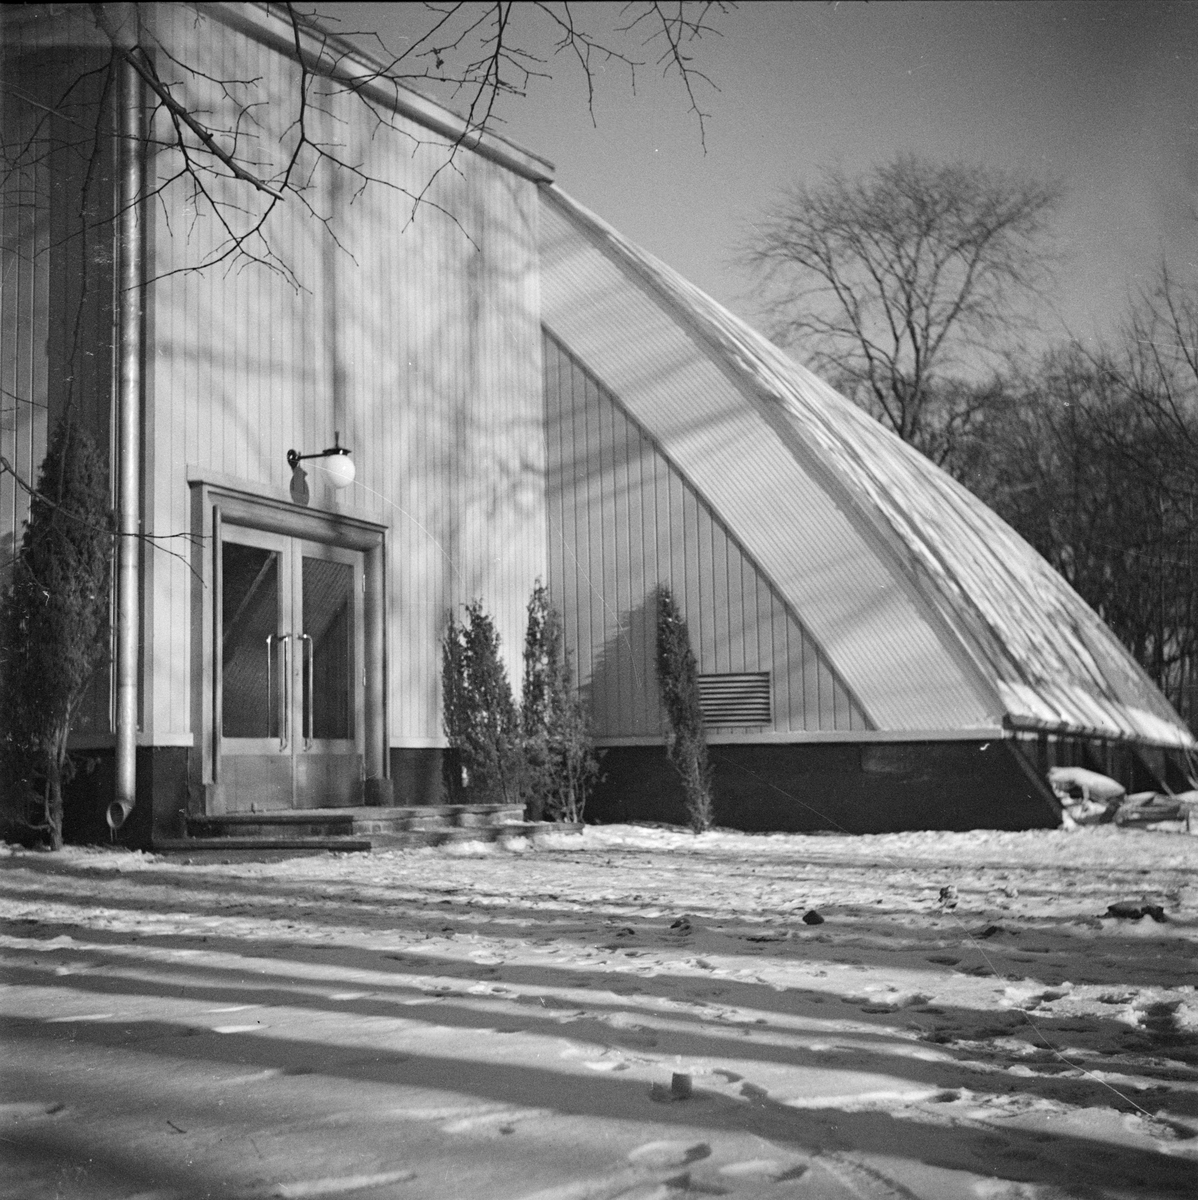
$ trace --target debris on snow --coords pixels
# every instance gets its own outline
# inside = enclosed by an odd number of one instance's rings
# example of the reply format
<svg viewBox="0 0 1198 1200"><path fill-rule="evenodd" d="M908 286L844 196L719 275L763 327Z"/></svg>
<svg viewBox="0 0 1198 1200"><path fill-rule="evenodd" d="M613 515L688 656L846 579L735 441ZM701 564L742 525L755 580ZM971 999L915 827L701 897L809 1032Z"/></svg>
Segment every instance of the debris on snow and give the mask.
<svg viewBox="0 0 1198 1200"><path fill-rule="evenodd" d="M1108 905L1106 915L1117 918L1133 920L1138 920L1145 916L1149 916L1158 923L1163 923L1168 920L1162 905L1125 900Z"/></svg>
<svg viewBox="0 0 1198 1200"><path fill-rule="evenodd" d="M1055 766L1049 769L1048 776L1051 787L1062 804L1062 824L1066 828L1106 823L1113 820L1126 791L1123 785L1105 775L1080 767Z"/></svg>
<svg viewBox="0 0 1198 1200"><path fill-rule="evenodd" d="M1065 801L1077 799L1084 801L1110 802L1123 798L1126 793L1124 786L1108 776L1081 767L1055 766L1048 770L1049 782L1055 792Z"/></svg>
<svg viewBox="0 0 1198 1200"><path fill-rule="evenodd" d="M1143 828L1193 833L1198 833L1198 789L1176 794L1164 794L1153 791L1131 794L1119 805L1114 817L1115 823L1122 827Z"/></svg>

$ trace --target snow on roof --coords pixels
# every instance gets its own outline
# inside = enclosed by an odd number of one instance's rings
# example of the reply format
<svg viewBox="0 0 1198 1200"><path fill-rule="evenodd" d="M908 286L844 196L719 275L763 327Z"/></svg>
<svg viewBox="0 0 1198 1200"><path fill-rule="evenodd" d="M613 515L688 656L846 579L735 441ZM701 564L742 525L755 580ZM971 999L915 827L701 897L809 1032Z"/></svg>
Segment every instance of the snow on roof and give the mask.
<svg viewBox="0 0 1198 1200"><path fill-rule="evenodd" d="M554 187L546 188L556 203L672 309L741 382L746 394L819 458L858 511L877 530L926 600L938 610L983 674L992 682L1012 723L1063 727L1179 747L1195 747L1196 741L1141 668L1091 608L1024 539L960 484L709 296Z"/></svg>

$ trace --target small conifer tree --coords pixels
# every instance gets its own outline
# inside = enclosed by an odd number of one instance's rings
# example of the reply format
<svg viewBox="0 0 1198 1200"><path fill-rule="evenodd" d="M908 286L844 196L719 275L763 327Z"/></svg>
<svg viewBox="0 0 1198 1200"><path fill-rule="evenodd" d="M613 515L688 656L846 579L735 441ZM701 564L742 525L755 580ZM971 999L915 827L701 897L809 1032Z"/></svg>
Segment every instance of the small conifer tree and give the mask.
<svg viewBox="0 0 1198 1200"><path fill-rule="evenodd" d="M557 821L581 821L588 793L599 775L585 705L574 691L569 653L564 650L561 617L551 603L547 589L538 581L530 598L524 650L524 670L521 713L528 778L527 816L534 821L547 816Z"/></svg>
<svg viewBox="0 0 1198 1200"><path fill-rule="evenodd" d="M491 619L477 599L466 607L466 620L460 623L450 616L442 648L443 722L449 744L457 753L465 777L462 782L468 796L483 803L522 804L526 773L522 751L519 719L506 671L499 653L500 639Z"/></svg>
<svg viewBox="0 0 1198 1200"><path fill-rule="evenodd" d="M9 792L34 801L42 813L32 827L45 834L52 850L63 845L63 788L74 772L67 746L72 724L95 672L109 658L110 578L113 543L112 518L104 467L89 435L63 418L54 429L9 585L0 601L0 757Z"/></svg>
<svg viewBox="0 0 1198 1200"><path fill-rule="evenodd" d="M713 823L712 781L699 698L696 661L691 647L687 625L668 588L663 585L656 588L657 675L667 722L667 753L681 780L691 827L697 833L709 829Z"/></svg>

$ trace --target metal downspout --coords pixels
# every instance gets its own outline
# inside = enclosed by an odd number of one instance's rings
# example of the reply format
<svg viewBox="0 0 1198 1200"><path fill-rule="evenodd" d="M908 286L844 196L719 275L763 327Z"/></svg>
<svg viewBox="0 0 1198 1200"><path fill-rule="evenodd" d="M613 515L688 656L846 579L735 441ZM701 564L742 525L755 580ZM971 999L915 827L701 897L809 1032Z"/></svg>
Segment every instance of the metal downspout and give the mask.
<svg viewBox="0 0 1198 1200"><path fill-rule="evenodd" d="M117 307L119 371L117 402L117 534L116 657L116 775L115 798L107 810L107 823L115 831L123 825L136 804L136 751L138 720L138 670L140 619L139 571L140 529L140 434L142 331L143 306L140 204L143 136L140 80L132 65L122 57L118 146L120 173L118 240L119 278Z"/></svg>

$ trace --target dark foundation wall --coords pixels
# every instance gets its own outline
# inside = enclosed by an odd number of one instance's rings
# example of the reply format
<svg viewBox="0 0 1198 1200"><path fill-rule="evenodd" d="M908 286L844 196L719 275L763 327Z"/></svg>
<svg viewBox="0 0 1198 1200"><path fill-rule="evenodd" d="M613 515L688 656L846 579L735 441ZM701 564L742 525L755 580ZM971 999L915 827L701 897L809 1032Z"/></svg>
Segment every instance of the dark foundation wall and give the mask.
<svg viewBox="0 0 1198 1200"><path fill-rule="evenodd" d="M184 835L183 816L187 801L189 747L138 747L136 754L136 806L121 829L114 836L107 824L105 814L115 795L115 752L112 748L73 753L77 773L64 792L64 840L74 844L116 844L138 849L151 849L151 829L154 836L176 838Z"/></svg>
<svg viewBox="0 0 1198 1200"><path fill-rule="evenodd" d="M452 751L438 748L405 748L393 747L390 751L390 770L392 785L393 804L397 806L432 805L461 802L461 797L454 789L454 760Z"/></svg>
<svg viewBox="0 0 1198 1200"><path fill-rule="evenodd" d="M711 746L717 824L748 831L803 831L826 830L861 833L924 829L1018 828L1055 827L1060 819L1048 788L1023 766L1009 742L951 742L914 743L722 745ZM635 820L687 823L684 800L677 778L661 747L612 747L603 752L603 780L587 804L586 820L600 823Z"/></svg>

